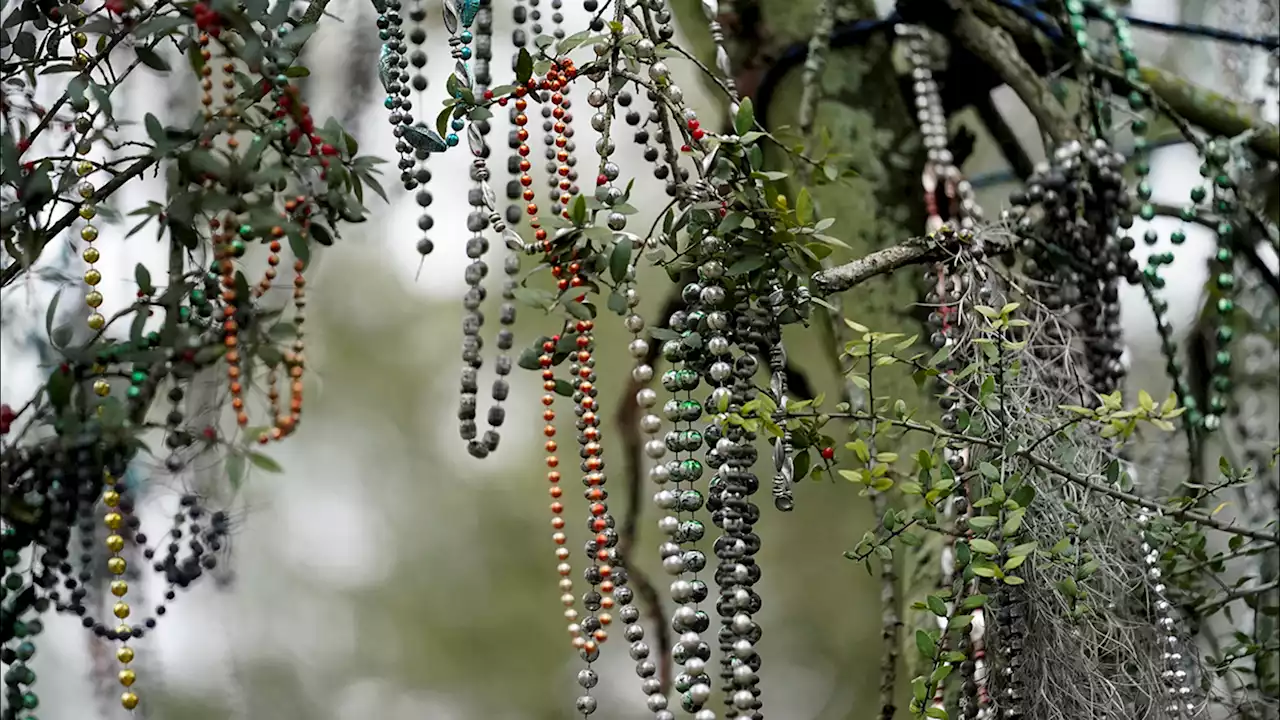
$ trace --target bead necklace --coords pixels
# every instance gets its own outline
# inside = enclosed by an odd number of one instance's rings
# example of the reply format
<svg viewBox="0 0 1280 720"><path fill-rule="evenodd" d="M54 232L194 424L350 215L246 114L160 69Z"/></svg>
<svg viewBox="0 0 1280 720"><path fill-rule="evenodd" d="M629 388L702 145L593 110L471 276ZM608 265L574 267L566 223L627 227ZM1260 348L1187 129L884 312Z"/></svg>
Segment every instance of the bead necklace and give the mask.
<svg viewBox="0 0 1280 720"><path fill-rule="evenodd" d="M468 128L468 145L475 159L470 169L473 185L468 194L468 201L472 208L467 220L468 229L473 233L465 248L471 263L463 276L470 288L464 298L464 306L467 312L463 325L463 360L466 365L462 378L459 415L462 438L468 443L468 451L473 457L482 458L495 451L501 441L498 429L505 421L505 411L501 404L509 396L509 382L505 379L513 367L508 353L514 342L514 335L510 328L516 320L516 308L513 302L519 268L519 256L507 255L504 265L505 275L499 319L502 326L497 338L498 356L495 361L496 378L491 393L494 403L487 412L488 429L480 440L476 439L477 374L483 362L481 351L483 346L479 333L485 323L480 308L486 294L481 284L489 269L483 259L489 249L489 242L484 233L491 223L500 232L505 231L505 225L495 211L496 200L488 184L488 169L485 162L490 152L486 139L489 128L488 120L481 120ZM475 88L481 96L489 96L492 14L488 1L483 0L475 16L478 35L476 41ZM455 130L462 130L459 117L453 121Z"/></svg>
<svg viewBox="0 0 1280 720"><path fill-rule="evenodd" d="M673 661L683 670L674 678L674 687L681 695L680 704L686 712L696 717L711 696L710 683L704 672L711 650L699 635L709 627L709 617L697 606L708 597L707 585L697 575L706 565L705 555L696 548L706 531L694 513L703 505L703 497L694 485L703 475L704 465L691 455L702 443L702 438L692 424L702 416L703 406L690 395L700 382L699 374L689 361L682 340L664 340L661 353L673 366L662 375L662 386L673 396L663 405L664 416L674 424L663 442L652 441L645 451L657 460L670 450L676 454L674 459L653 468L651 478L661 487L668 483L672 485L655 495L655 502L667 513L659 519L658 529L669 538L659 549L665 573L673 577L670 594L678 605L671 618L672 629L680 635L672 650ZM689 334L686 311L677 311L668 318L667 327L678 333ZM666 697L650 694L649 705L659 718L666 718ZM701 287L695 283L685 286L682 295L690 306L699 300Z"/></svg>
<svg viewBox="0 0 1280 720"><path fill-rule="evenodd" d="M90 266L84 277L89 289L85 303L92 309L86 324L95 333L105 330L106 320L99 310L104 299L97 288L101 280L101 273L93 266L101 257L94 244L100 234L91 221L96 217L95 188L89 178L95 166L85 157L93 147L86 136L91 122L87 99L81 98L73 107L77 112L76 125L83 138L75 145L75 153L81 158L75 170L80 179L77 191L82 200L78 215L88 223L80 230L81 239L87 244L83 256ZM110 533L106 539L106 546L110 554L105 566L111 575L121 578L129 567L124 555L127 533L120 509L123 486L117 487L117 473L103 471L101 499L106 509L103 520ZM115 655L121 666L117 678L123 690L120 696L121 706L130 712L138 706L139 698L132 688L136 679L135 671L129 667L135 655L128 643L133 631L124 622L132 611L126 600L128 585L124 579L117 579L111 583L111 592L117 599L112 612L122 623L115 629L121 643ZM84 49L87 44L86 34L79 30L71 35L76 51L74 64L83 70L91 60ZM93 384L94 393L102 399L111 393L110 383L105 379L106 365L99 363L95 369L98 377ZM84 0L76 0L71 19L72 27L84 26L85 14L80 8ZM96 409L100 412L105 408L99 404Z"/></svg>
<svg viewBox="0 0 1280 720"><path fill-rule="evenodd" d="M1157 543L1150 530L1153 517L1144 509L1139 512L1136 521L1142 532L1142 542L1141 549L1146 567L1145 573L1148 583L1149 601L1154 612L1160 648L1165 667L1162 677L1165 687L1164 710L1175 718L1188 718L1196 716L1198 709L1188 675L1182 651L1183 643L1175 626L1174 611L1165 594L1166 587L1162 581L1162 570L1158 567L1160 552L1154 547Z"/></svg>
<svg viewBox="0 0 1280 720"><path fill-rule="evenodd" d="M414 191L415 204L420 208L417 227L421 234L415 248L423 259L435 249L429 234L434 227L434 218L430 213L433 197L427 186L432 178L428 163L430 148L415 149L413 151L414 166L412 179L404 183L407 190ZM413 48L409 54L409 61L415 70L410 81L418 104L425 107L425 92L430 84L424 70L429 57L424 49L427 38L426 23L427 13L424 0L415 0L410 15L412 26L408 37Z"/></svg>
<svg viewBox="0 0 1280 720"><path fill-rule="evenodd" d="M897 30L906 40L912 75L916 112L926 147L926 166L922 179L928 231L948 237L955 232L947 223L954 222L973 240L972 229L982 218L982 211L974 199L972 187L955 165L949 146L946 114L933 73L927 32L917 26L900 26ZM934 350L951 349L942 369L950 378L971 360L957 352L956 333L964 318L960 310L970 279L955 263L937 263L924 275L925 287L924 305L936 309L929 313L926 322ZM985 668L984 646L982 608L973 610L973 624L963 640L973 654L961 667L961 706L966 720L987 716L990 712ZM940 381L938 387L943 426L954 429L959 415L965 408L959 390L952 382ZM944 450L944 459L958 477L969 469L970 447L952 441ZM940 587L949 590L954 584L954 537L948 537L940 557ZM970 514L971 510L963 498L949 501L945 510L947 517L954 520L957 512ZM946 682L938 681L931 703L934 708L945 709ZM939 180L948 205L944 212L938 205ZM975 245L975 254L980 252L980 245ZM976 592L976 581L970 590Z"/></svg>

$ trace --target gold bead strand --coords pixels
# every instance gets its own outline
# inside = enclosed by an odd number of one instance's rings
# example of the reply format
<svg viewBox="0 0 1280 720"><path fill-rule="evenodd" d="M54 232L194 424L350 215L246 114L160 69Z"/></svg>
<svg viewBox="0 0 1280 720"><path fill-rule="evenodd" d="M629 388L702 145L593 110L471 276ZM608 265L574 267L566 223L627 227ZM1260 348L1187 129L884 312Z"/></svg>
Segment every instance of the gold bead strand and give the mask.
<svg viewBox="0 0 1280 720"><path fill-rule="evenodd" d="M137 674L130 666L134 659L134 650L127 644L133 632L126 622L132 611L126 600L129 584L122 578L127 570L127 562L122 555L125 545L123 530L125 524L123 514L119 511L120 494L116 489L117 478L104 471L104 484L103 501L108 510L104 517L104 522L111 534L107 538L106 545L111 554L107 562L108 571L116 578L111 582L110 589L117 600L113 607L113 615L122 622L116 629L116 635L122 643L115 654L122 666L117 676L124 690L121 696L121 705L127 710L133 711L139 704L139 698L133 689Z"/></svg>

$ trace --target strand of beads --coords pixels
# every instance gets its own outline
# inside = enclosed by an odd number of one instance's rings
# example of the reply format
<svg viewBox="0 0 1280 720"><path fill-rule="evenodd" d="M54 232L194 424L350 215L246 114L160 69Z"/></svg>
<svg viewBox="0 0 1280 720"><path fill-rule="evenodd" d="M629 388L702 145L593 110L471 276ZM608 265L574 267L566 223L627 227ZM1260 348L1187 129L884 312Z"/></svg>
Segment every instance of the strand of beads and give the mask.
<svg viewBox="0 0 1280 720"><path fill-rule="evenodd" d="M671 596L678 605L672 616L671 626L680 635L672 650L673 661L683 669L674 680L675 690L681 694L681 705L686 712L701 720L715 716L703 707L711 695L710 681L705 674L705 664L710 658L710 648L699 635L709 627L709 617L697 606L709 596L706 585L697 575L706 565L706 556L695 547L706 531L694 513L702 504L702 497L694 485L703 473L703 465L689 452L701 446L702 440L692 424L702 416L703 407L690 393L699 384L699 374L690 360L690 349L681 338L663 342L662 355L673 367L662 375L662 386L673 395L664 405L664 416L675 425L667 432L661 453L654 449L650 456L664 455L666 450L673 450L675 458L651 470L651 478L661 486L670 481L672 488L655 495L655 502L667 513L659 521L659 530L670 539L659 547L664 571L675 578L671 586ZM688 312L676 311L668 319L668 328L688 337ZM666 707L666 696L650 694L649 707L663 720L675 716ZM692 282L681 292L688 306L699 299L700 286Z"/></svg>
<svg viewBox="0 0 1280 720"><path fill-rule="evenodd" d="M517 117L522 116L527 103L521 98L508 109L508 117L511 127L508 136L508 146L512 151L508 159L507 170L509 177L506 187L506 196L510 201L505 210L505 221L512 226L518 225L523 214L520 202L523 193L522 176L526 176L530 166L527 156L527 148L528 130L523 127L524 123L517 123ZM523 0L517 0L512 5L512 19L515 27L512 31L512 43L515 50L512 60L513 73L518 65L521 49L526 47L528 40L525 24L530 13ZM508 99L504 97L498 101L501 106L508 106ZM526 147L526 152L522 154L521 147Z"/></svg>
<svg viewBox="0 0 1280 720"><path fill-rule="evenodd" d="M571 100L568 96L570 84L553 77L548 84L549 88L542 93L544 103L542 107L543 122L547 178L552 212L567 217L570 202L580 192L576 182L578 175L576 168L577 159L573 154L577 144L572 140L574 133L572 125ZM556 73L557 65L553 65L552 72ZM546 99L550 101L550 106L545 104Z"/></svg>
<svg viewBox="0 0 1280 720"><path fill-rule="evenodd" d="M787 356L782 340L780 324L770 324L767 338L768 360L770 371L770 393L775 404L774 421L784 428L783 437L772 439L774 473L772 487L772 494L775 506L779 511L791 511L794 507L793 487L794 483L794 463L792 455L792 436L786 425L788 399L786 378ZM776 286L771 295L781 297L781 289Z"/></svg>
<svg viewBox="0 0 1280 720"><path fill-rule="evenodd" d="M72 104L77 114L75 125L81 136L74 149L80 159L75 170L80 179L77 189L82 201L78 214L87 222L80 232L81 239L88 244L82 256L90 266L84 277L89 289L85 300L91 311L86 324L95 333L105 328L105 318L99 311L103 298L97 287L101 281L101 273L93 266L100 258L100 253L93 244L99 237L98 229L90 222L96 217L95 188L89 178L94 168L86 157L92 146L86 135L91 123L87 98L78 98ZM124 555L126 527L119 510L122 488L117 488L116 474L103 469L101 499L107 510L102 519L110 532L106 541L108 551L107 570L117 578L121 578L128 568ZM130 613L130 606L124 601L129 587L122 578L111 583L112 594L118 599L112 611L122 622L116 630L121 644L117 651L117 659L122 665L117 677L124 689L119 699L125 710L135 710L140 700L131 688L137 677L129 665L135 657L127 642L132 635L131 629L123 623ZM86 68L91 59L84 51L88 39L80 29L71 36L76 52L74 60L77 67ZM94 393L105 398L110 392L110 384L103 376L107 368L100 364L95 368L99 377L93 383ZM78 0L71 21L75 28L83 27L86 15L78 8L84 0Z"/></svg>
<svg viewBox="0 0 1280 720"><path fill-rule="evenodd" d="M755 700L751 690L758 679L746 658L735 658L734 649L744 623L735 624L735 618L744 610L750 611L751 597L748 588L749 574L741 560L748 553L743 531L750 528L744 519L745 497L752 490L743 483L739 446L727 438L722 423L728 411L738 409L730 383L733 379L730 333L734 324L733 315L718 308L704 311L705 305L690 313L692 324L701 332L707 332L706 349L710 356L705 376L712 388L705 405L716 414L704 429L703 436L707 446L706 462L715 472L708 485L708 504L713 524L721 531L713 546L718 562L714 578L718 592L716 607L720 620L718 640L721 687L726 705L725 718L737 718L741 712L753 709ZM724 294L718 284L724 276L724 263L713 257L699 266L699 275L704 287L714 286ZM723 245L719 239L710 238L713 248Z"/></svg>
<svg viewBox="0 0 1280 720"><path fill-rule="evenodd" d="M753 619L762 607L762 599L753 588L761 579L761 569L754 559L761 546L760 537L752 531L760 516L759 507L749 499L759 490L759 480L751 470L756 460L755 433L739 426L728 426L715 447L725 461L718 474L722 482L708 503L723 532L718 546L721 572L717 576L721 599L727 601L718 607L722 625L719 636L721 652L731 655L727 668L722 664L722 675L728 671L735 689L727 699L733 703L733 716L759 720L763 717L758 678L762 660L755 648L763 632ZM727 338L740 351L734 362L729 411L736 414L757 395L753 380L758 368L757 360L771 332L772 313L764 309L752 308L746 288L738 288L735 295ZM706 300L711 308L723 308L722 292L714 293Z"/></svg>
<svg viewBox="0 0 1280 720"><path fill-rule="evenodd" d="M389 111L388 120L397 139L396 150L399 155L398 166L401 172L400 179L408 191L413 181L411 170L414 164L411 146L405 134L405 127L412 124L413 118L405 106L409 88L403 86L404 78L402 71L406 64L404 56L406 48L404 41L403 18L399 11L402 6L400 0L376 0L374 4L379 14L376 21L382 43L378 64L379 79L385 93L384 106ZM424 249L424 244L419 240L419 249Z"/></svg>
<svg viewBox="0 0 1280 720"><path fill-rule="evenodd" d="M608 639L607 628L613 621L610 611L613 607L614 547L617 541L613 520L607 505L606 479L599 426L594 350L593 320L578 320L575 325L577 350L570 367L573 378L575 409L578 420L582 481L586 489L583 493L589 504L588 528L594 535L585 548L591 564L584 568L583 576L590 587L582 596L583 607L588 613L581 623L583 641L581 656L588 666L580 676L580 683L587 693L579 697L576 704L577 710L585 716L595 712L598 702L588 693L596 678L590 667L599 657L600 646ZM571 285L585 285L585 278L575 272Z"/></svg>
<svg viewBox="0 0 1280 720"><path fill-rule="evenodd" d="M1229 157L1229 147L1225 140L1217 140L1209 144L1201 174L1207 178L1212 176L1214 196L1214 210L1220 219L1215 229L1217 247L1211 268L1216 298L1214 305L1216 314L1215 330L1216 348L1212 363L1209 402L1205 412L1202 427L1211 432L1220 428L1222 414L1226 412L1230 396L1232 359L1230 345L1234 332L1232 322L1235 306L1236 279L1234 269L1235 228L1231 220L1235 214L1234 182L1225 167Z"/></svg>
<svg viewBox="0 0 1280 720"><path fill-rule="evenodd" d="M554 408L556 389L555 371L553 365L557 344L560 340L560 335L543 342L542 353L539 357L544 393L542 397L544 426L547 478L550 485L549 491L552 501L550 508L552 515L553 541L556 546L557 572L559 576L560 603L564 606L564 617L569 623L568 628L575 647L581 645L580 627L577 622L578 614L573 593L572 567L569 561L570 555L564 530L566 522L563 516L564 507L562 502L563 488L560 483L562 476L559 470L558 444L556 440L557 429L555 425L556 415Z"/></svg>
<svg viewBox="0 0 1280 720"><path fill-rule="evenodd" d="M931 65L926 31L916 26L900 26L897 31L907 39L908 58L911 63L916 111L926 149L926 165L922 180L928 231L950 236L954 232L947 222L956 222L973 240L971 229L981 217L981 209L974 200L972 188L956 166L950 149L945 111ZM924 276L925 289L924 306L934 308L925 319L935 351L947 347L953 348L941 369L950 377L965 363L954 356L956 325L963 320L958 308L966 279L944 263L936 263ZM967 720L975 718L984 708L987 691L984 671L980 673L977 659L971 658L961 665L961 707ZM953 382L939 381L938 387L943 424L955 428L962 398ZM958 476L967 469L971 447L950 441L944 451L944 459ZM948 538L940 559L940 587L949 590L954 582L954 537ZM962 498L948 501L945 514L950 518L969 509ZM938 682L932 702L934 708L944 709L946 686L944 678ZM945 221L938 206L937 184L940 179L949 202ZM976 609L971 634L965 637L969 645L975 644L974 635L979 633L981 609Z"/></svg>
<svg viewBox="0 0 1280 720"><path fill-rule="evenodd" d="M465 272L465 281L470 287L464 299L466 314L463 325L464 339L462 356L466 366L463 371L459 413L461 437L468 443L468 451L473 457L484 458L497 449L501 438L498 430L505 421L505 411L501 404L509 396L509 384L506 378L512 367L508 352L513 345L514 335L510 329L515 320L514 290L518 283L514 276L519 270L518 257L508 256L504 268L507 275L503 289L503 301L499 319L502 326L497 339L499 354L495 363L496 378L491 393L494 403L487 412L488 431L477 441L476 413L478 385L477 374L483 363L480 333L485 319L479 308L486 295L481 283L488 274L488 266L483 259L490 248L485 234L492 218L500 233L506 228L494 211L495 199L488 185L489 172L485 161L490 152L486 139L490 124L483 120L467 128L468 144L474 158L470 172L473 183L467 199L472 208L466 223L473 236L467 241L466 252L472 262ZM476 40L475 89L486 96L490 75L492 12L486 0L481 5L476 17L478 36ZM460 129L461 119L455 119L454 130Z"/></svg>
<svg viewBox="0 0 1280 720"><path fill-rule="evenodd" d="M1179 637L1175 626L1174 611L1165 594L1166 587L1162 581L1162 572L1158 566L1160 555L1150 531L1150 524L1154 518L1144 509L1137 515L1137 522L1142 531L1142 547L1150 595L1149 600L1153 609L1165 668L1162 673L1166 694L1164 710L1175 718L1195 717L1197 709L1182 652L1183 643Z"/></svg>
<svg viewBox="0 0 1280 720"><path fill-rule="evenodd" d="M134 629L124 623L131 614L131 609L125 598L129 589L126 581L119 579L111 582L111 593L118 599L112 608L113 615L121 621L114 631L121 644L116 650L116 658L122 666L118 674L118 679L124 690L120 696L121 704L127 710L134 710L139 705L139 698L132 688L136 681L136 672L128 666L135 660L134 652L127 641L134 636ZM110 533L106 540L107 549L113 554L107 561L108 572L117 577L124 576L128 566L122 554L125 545L124 534L127 527L120 511L121 494L116 487L117 483L115 475L108 472L104 474L104 481L108 489L104 490L102 499L108 510L103 520Z"/></svg>
<svg viewBox="0 0 1280 720"><path fill-rule="evenodd" d="M647 361L649 349L644 320L636 311L640 299L635 287L635 264L634 256L626 272L627 286L620 290L628 309L623 325L633 335L627 350L635 361L632 371L632 380L642 386L636 393L635 400L642 413L639 424L640 430L647 438L644 447L645 456L652 458L655 451L665 452L665 445L655 437L662 429L661 417L651 412L657 401L657 393L646 385L653 379L654 369ZM640 613L631 603L634 593L620 581L616 581L615 598L621 605L619 616L624 623L624 636L630 644L629 655L636 663L635 672L642 680L641 689L648 699L656 695L662 700L662 708L649 708L655 712L665 709L666 698L661 693L661 682L657 676L657 664L650 659L651 650L645 641L644 627L639 623ZM633 246L633 253L638 247Z"/></svg>
<svg viewBox="0 0 1280 720"><path fill-rule="evenodd" d="M751 559L759 541L752 542L751 527L759 513L748 498L759 486L745 459L754 456L754 449L732 440L741 434L741 428L725 428L722 424L727 413L739 411L742 403L729 384L735 379L731 350L736 315L721 308L726 294L721 284L725 275L724 263L716 257L724 243L715 237L703 241L703 248L711 256L698 268L701 285L698 309L690 313L691 326L707 336L708 365L702 370L713 388L705 404L717 414L704 430L707 464L716 471L708 486L708 506L713 524L721 531L713 546L718 562L714 578L718 591L716 609L720 619L718 638L721 686L726 706L725 718L749 717L760 708L757 696L759 658L752 649L759 632L751 617L758 608L760 599L750 589L759 572Z"/></svg>
<svg viewBox="0 0 1280 720"><path fill-rule="evenodd" d="M429 213L433 198L427 187L432 177L427 160L430 152L429 148L413 148L414 167L412 180L404 182L406 189L415 190L415 201L420 210L417 226L421 234L416 245L417 252L424 257L434 251L434 243L428 235L434 226L434 217ZM424 70L429 57L424 48L427 40L426 21L426 4L424 0L415 0L410 13L410 20L413 24L408 36L412 48L409 54L409 63L415 68L410 81L418 102L425 107L424 95L429 83Z"/></svg>
<svg viewBox="0 0 1280 720"><path fill-rule="evenodd" d="M710 32L716 51L716 67L720 74L720 79L731 98L728 110L730 117L736 116L738 108L739 98L729 54L725 48L725 37L723 28L719 21L720 11L718 0L701 0L700 4Z"/></svg>

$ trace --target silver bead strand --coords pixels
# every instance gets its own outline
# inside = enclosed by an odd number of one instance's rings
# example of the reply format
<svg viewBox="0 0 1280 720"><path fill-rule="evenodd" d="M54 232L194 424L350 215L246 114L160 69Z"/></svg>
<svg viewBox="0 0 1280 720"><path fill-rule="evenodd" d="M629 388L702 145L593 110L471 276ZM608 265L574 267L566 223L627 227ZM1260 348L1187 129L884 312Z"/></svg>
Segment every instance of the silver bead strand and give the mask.
<svg viewBox="0 0 1280 720"><path fill-rule="evenodd" d="M1158 566L1160 552L1152 546L1154 541L1148 530L1152 517L1144 508L1137 516L1137 523L1141 529L1143 542L1141 547L1144 557L1145 573L1151 595L1152 608L1165 667L1162 673L1166 692L1165 710L1172 716L1180 718L1190 718L1195 716L1198 709L1186 670L1187 664L1182 653L1184 644L1177 631L1174 611L1165 594L1166 588L1162 580L1162 571Z"/></svg>
<svg viewBox="0 0 1280 720"><path fill-rule="evenodd" d="M685 361L690 353L682 338L664 341L663 355L674 367L662 375L663 387L674 394L664 407L664 412L677 426L666 434L666 447L677 454L665 467L674 487L654 498L669 514L662 519L660 529L671 538L660 549L664 571L675 578L671 586L671 596L678 606L671 616L671 627L679 636L672 649L672 659L682 670L673 681L683 710L697 720L714 720L716 714L704 707L712 692L704 670L711 651L699 633L709 625L709 619L699 605L707 596L706 584L697 575L706 565L706 556L696 548L706 529L696 516L696 508L703 504L696 484L703 474L704 465L691 454L695 423L702 415L702 406L691 394L701 380L692 363ZM688 312L681 310L670 315L668 327L679 334L688 330ZM691 282L681 291L688 306L696 301L702 286ZM688 498L699 498L695 505L688 504Z"/></svg>
<svg viewBox="0 0 1280 720"><path fill-rule="evenodd" d="M718 0L701 0L700 4L716 49L716 66L721 75L721 79L730 96L729 116L733 118L737 113L740 99L736 86L729 56L725 46L725 37L722 26L719 21L720 9Z"/></svg>
<svg viewBox="0 0 1280 720"><path fill-rule="evenodd" d="M486 420L490 429L477 441L476 414L479 370L483 363L483 343L479 335L485 319L479 308L486 296L481 284L489 271L483 258L490 248L485 232L491 224L504 238L509 233L496 209L496 198L488 181L490 176L486 161L489 151L486 138L489 128L488 120L467 125L467 142L474 159L470 169L473 185L467 196L472 209L467 219L468 229L474 234L467 244L467 255L474 262L466 269L465 280L470 287L463 301L468 313L464 320L463 372L459 416L461 423L460 433L473 457L484 458L497 449L500 441L499 429L505 421L505 410L502 405L509 395L508 376L513 366L508 353L515 342L511 328L516 318L514 295L519 269L518 255L508 254L504 260L504 279L499 319L502 326L497 338L499 354L495 361L496 378L491 393L494 403L488 410ZM474 91L482 96L491 78L489 64L492 57L492 12L490 0L481 0L476 18Z"/></svg>

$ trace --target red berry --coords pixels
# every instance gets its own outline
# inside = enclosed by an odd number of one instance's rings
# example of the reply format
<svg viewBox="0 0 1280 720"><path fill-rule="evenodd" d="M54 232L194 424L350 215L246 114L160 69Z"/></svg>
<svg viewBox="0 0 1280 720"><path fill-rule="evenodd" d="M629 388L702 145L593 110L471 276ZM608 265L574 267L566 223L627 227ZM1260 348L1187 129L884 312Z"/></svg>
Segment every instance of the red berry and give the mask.
<svg viewBox="0 0 1280 720"><path fill-rule="evenodd" d="M821 455L823 459L829 461L833 459L834 455L834 449L831 447L826 447L821 450Z"/></svg>
<svg viewBox="0 0 1280 720"><path fill-rule="evenodd" d="M338 154L338 152L336 148L329 144L325 143L320 146L320 152L327 156L334 156Z"/></svg>
<svg viewBox="0 0 1280 720"><path fill-rule="evenodd" d="M693 129L691 134L694 140L701 140L705 135L705 131L699 128L697 129Z"/></svg>
<svg viewBox="0 0 1280 720"><path fill-rule="evenodd" d="M494 95L493 91L489 89L486 89L483 94L484 99L489 100L493 99Z"/></svg>
<svg viewBox="0 0 1280 720"><path fill-rule="evenodd" d="M217 433L216 429L212 426L208 426L203 429L203 434L205 438L211 441L217 439Z"/></svg>
<svg viewBox="0 0 1280 720"><path fill-rule="evenodd" d="M10 430L12 422L16 419L17 415L7 403L0 406L0 435L7 434Z"/></svg>
<svg viewBox="0 0 1280 720"><path fill-rule="evenodd" d="M694 130L698 129L700 125L699 121L695 118L688 121L687 125L690 130Z"/></svg>
<svg viewBox="0 0 1280 720"><path fill-rule="evenodd" d="M596 180L597 185L600 186L607 184L608 178L603 174L599 174Z"/></svg>

